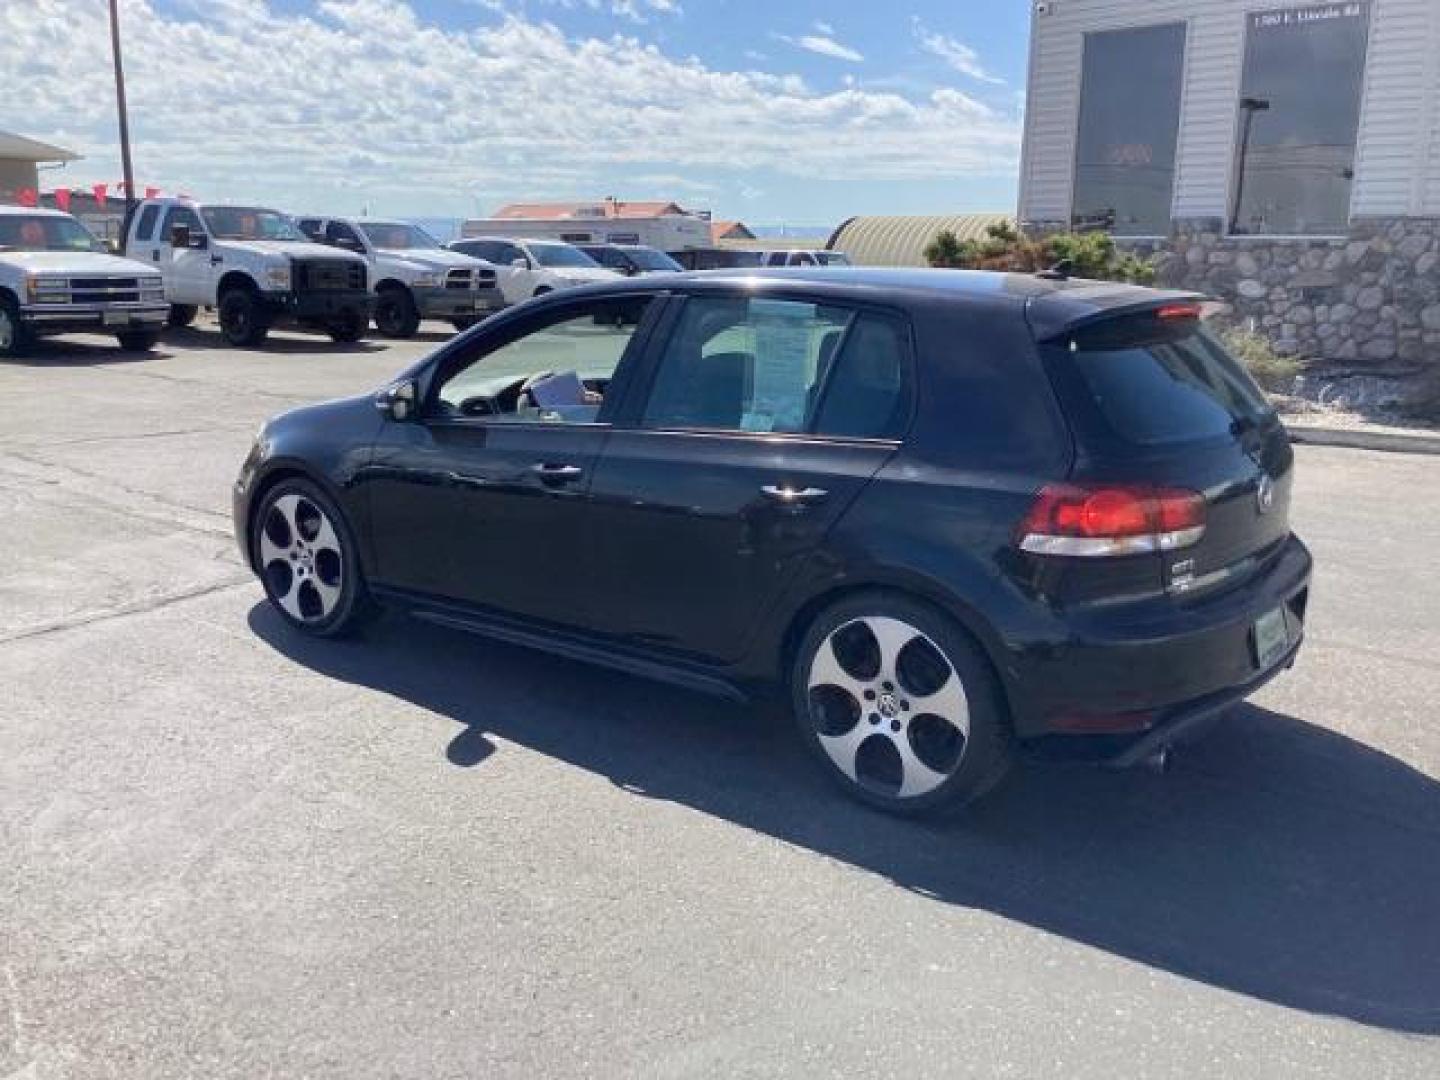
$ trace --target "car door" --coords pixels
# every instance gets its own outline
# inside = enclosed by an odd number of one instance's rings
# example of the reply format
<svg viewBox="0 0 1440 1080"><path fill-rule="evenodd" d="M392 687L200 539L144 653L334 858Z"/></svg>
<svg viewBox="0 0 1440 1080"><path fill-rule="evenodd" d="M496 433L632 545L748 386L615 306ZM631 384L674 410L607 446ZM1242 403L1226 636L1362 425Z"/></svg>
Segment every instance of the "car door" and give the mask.
<svg viewBox="0 0 1440 1080"><path fill-rule="evenodd" d="M167 282L167 298L177 304L199 306L215 303L212 283L223 262L221 253L214 251L199 214L191 206L173 205L167 210L159 239L160 262ZM178 249L172 242L176 225L187 227L192 245Z"/></svg>
<svg viewBox="0 0 1440 1080"><path fill-rule="evenodd" d="M791 577L818 552L828 533L871 478L894 453L909 418L912 377L908 326L898 315L789 296L778 298L708 292L689 297L650 356L643 401L611 433L591 484L590 542L596 629L627 642L668 649L710 662L731 662L742 655L759 621Z"/></svg>
<svg viewBox="0 0 1440 1080"><path fill-rule="evenodd" d="M380 586L472 606L503 615L571 627L584 627L589 614L590 557L583 536L594 464L608 434L615 398L649 325L656 294L639 294L549 305L461 340L440 355L416 422L385 422L367 475L375 580ZM521 394L524 380L549 372L561 377L548 389ZM580 402L555 400L571 385ZM588 393L568 378L574 374L587 381Z"/></svg>

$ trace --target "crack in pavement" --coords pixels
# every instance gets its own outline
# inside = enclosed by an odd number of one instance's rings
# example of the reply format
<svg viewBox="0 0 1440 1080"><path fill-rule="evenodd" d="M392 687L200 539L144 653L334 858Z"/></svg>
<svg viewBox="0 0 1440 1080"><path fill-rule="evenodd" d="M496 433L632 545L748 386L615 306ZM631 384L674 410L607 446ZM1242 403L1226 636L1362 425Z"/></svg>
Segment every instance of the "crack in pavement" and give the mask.
<svg viewBox="0 0 1440 1080"><path fill-rule="evenodd" d="M21 447L36 449L63 448L97 443L124 442L160 438L207 434L222 431L239 431L251 429L254 425L248 424L214 424L199 428L91 436L80 438L38 442L16 441L0 439L0 448Z"/></svg>
<svg viewBox="0 0 1440 1080"><path fill-rule="evenodd" d="M139 601L112 609L52 622L0 637L0 646L31 640L69 630L127 617L146 614L187 601L204 597L215 593L248 585L254 580L250 574L243 574L208 585L143 601Z"/></svg>

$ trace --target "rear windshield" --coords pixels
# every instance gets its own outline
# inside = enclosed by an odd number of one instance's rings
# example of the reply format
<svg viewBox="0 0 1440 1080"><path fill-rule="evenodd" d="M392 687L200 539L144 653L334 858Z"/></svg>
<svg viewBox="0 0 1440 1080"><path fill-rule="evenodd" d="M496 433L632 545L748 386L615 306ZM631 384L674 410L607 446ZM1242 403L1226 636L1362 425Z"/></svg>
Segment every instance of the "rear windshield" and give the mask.
<svg viewBox="0 0 1440 1080"><path fill-rule="evenodd" d="M1153 315L1113 321L1083 333L1068 344L1071 361L1103 421L1121 440L1142 445L1166 445L1229 436L1274 416L1263 392L1211 332L1196 320L1161 323Z"/></svg>

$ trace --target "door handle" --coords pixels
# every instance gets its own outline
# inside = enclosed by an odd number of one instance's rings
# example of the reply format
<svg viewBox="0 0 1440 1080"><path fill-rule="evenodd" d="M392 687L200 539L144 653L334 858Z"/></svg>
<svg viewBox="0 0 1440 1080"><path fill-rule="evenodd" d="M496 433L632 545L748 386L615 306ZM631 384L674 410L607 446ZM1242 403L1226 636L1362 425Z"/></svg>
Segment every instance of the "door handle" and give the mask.
<svg viewBox="0 0 1440 1080"><path fill-rule="evenodd" d="M221 265L224 261L222 256L218 255L211 255L210 260L210 264L213 266Z"/></svg>
<svg viewBox="0 0 1440 1080"><path fill-rule="evenodd" d="M152 261L159 263L160 259L160 251L157 249L152 250Z"/></svg>
<svg viewBox="0 0 1440 1080"><path fill-rule="evenodd" d="M801 507L822 502L828 495L828 491L815 487L809 487L802 489L777 485L767 485L761 488L764 495L773 501L786 506Z"/></svg>
<svg viewBox="0 0 1440 1080"><path fill-rule="evenodd" d="M561 464L537 463L531 466L531 471L537 475L543 482L552 483L561 483L573 481L581 477L584 471L580 466Z"/></svg>

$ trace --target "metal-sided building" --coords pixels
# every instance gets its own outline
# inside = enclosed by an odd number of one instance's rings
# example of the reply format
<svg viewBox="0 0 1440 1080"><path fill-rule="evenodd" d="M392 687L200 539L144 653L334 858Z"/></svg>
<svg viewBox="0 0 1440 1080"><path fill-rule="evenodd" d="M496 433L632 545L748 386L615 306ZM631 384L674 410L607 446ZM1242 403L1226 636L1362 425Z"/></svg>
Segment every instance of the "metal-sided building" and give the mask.
<svg viewBox="0 0 1440 1080"><path fill-rule="evenodd" d="M1332 359L1390 364L1440 361L1440 0L1352 0L1284 6L1250 0L1037 0L1034 5L1019 215L1033 229L1104 228L1126 244L1157 254L1163 281L1219 295L1287 350Z"/></svg>

